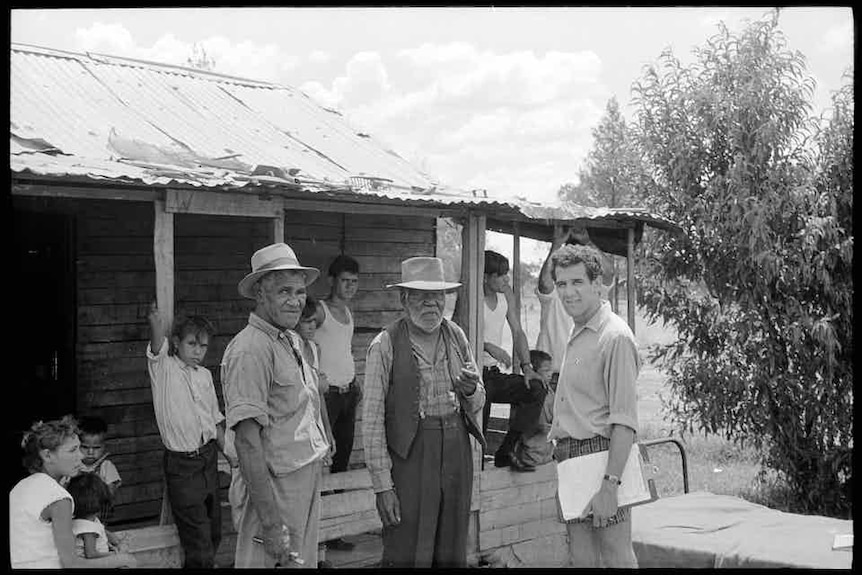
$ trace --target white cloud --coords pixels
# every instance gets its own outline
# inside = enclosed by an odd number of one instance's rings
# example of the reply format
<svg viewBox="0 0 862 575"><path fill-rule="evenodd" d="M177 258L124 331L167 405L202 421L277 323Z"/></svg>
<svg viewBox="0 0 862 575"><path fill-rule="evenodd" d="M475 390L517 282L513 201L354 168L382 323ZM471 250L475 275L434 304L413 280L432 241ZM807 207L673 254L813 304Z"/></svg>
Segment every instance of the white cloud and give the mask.
<svg viewBox="0 0 862 575"><path fill-rule="evenodd" d="M367 131L446 184L465 189L484 188L497 197L532 196L543 202L555 201L558 186L575 178L577 169L591 143L591 130L603 113L609 90L600 82L601 62L593 52L548 52L540 55L530 51L501 52L481 51L465 41L439 45L427 44L398 52L395 58L386 62L376 51L356 54L347 63L341 75L326 86L317 81L303 83L301 89L321 104L340 109L354 125Z"/></svg>
<svg viewBox="0 0 862 575"><path fill-rule="evenodd" d="M360 106L382 98L389 92L390 88L387 71L380 55L375 52L360 52L352 57L348 62L346 68L346 75L338 78L333 82L333 90L340 98L344 106Z"/></svg>
<svg viewBox="0 0 862 575"><path fill-rule="evenodd" d="M513 122L512 111L507 109L500 109L494 112L474 115L463 125L452 132L445 133L438 143L442 146L450 149L459 148L470 143L496 141L510 133Z"/></svg>
<svg viewBox="0 0 862 575"><path fill-rule="evenodd" d="M533 105L551 101L571 92L574 88L595 84L601 71L601 62L595 53L588 51L563 53L552 50L539 57L531 51L500 53L489 51L479 51L472 45L462 42L441 45L424 44L418 48L405 50L398 53L399 58L412 69L415 78L424 78L431 82L439 81L441 97L445 100L461 101L470 98L492 105Z"/></svg>
<svg viewBox="0 0 862 575"><path fill-rule="evenodd" d="M198 42L207 55L215 61L214 71L235 76L265 81L278 81L281 73L294 69L298 64L298 58L289 54L284 54L276 44L272 43L261 44L250 41L233 42L222 36L213 36ZM186 65L194 49L194 44L177 38L172 33L159 37L150 47L138 45L126 28L118 24L105 24L98 22L87 28L78 28L75 32L76 42L80 49L123 57L128 57L175 65Z"/></svg>
<svg viewBox="0 0 862 575"><path fill-rule="evenodd" d="M324 64L330 62L332 59L332 55L326 51L320 50L314 50L308 55L308 60L313 63L320 64Z"/></svg>
<svg viewBox="0 0 862 575"><path fill-rule="evenodd" d="M75 30L75 39L78 46L82 51L101 52L114 55L131 57L135 50L135 45L131 35L126 28L118 24L104 24L96 21L90 28L86 29L79 28Z"/></svg>
<svg viewBox="0 0 862 575"><path fill-rule="evenodd" d="M825 53L851 53L853 48L854 35L852 19L839 25L833 26L826 30L823 36L822 41L819 45L819 49Z"/></svg>

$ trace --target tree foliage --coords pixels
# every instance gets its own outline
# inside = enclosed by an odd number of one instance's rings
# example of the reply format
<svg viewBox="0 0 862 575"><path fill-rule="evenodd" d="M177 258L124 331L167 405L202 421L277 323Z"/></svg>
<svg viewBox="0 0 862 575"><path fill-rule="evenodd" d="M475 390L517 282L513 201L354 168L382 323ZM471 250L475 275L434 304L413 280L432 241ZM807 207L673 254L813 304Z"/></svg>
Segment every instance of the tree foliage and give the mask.
<svg viewBox="0 0 862 575"><path fill-rule="evenodd" d="M733 35L724 26L695 53L695 63L685 67L668 50L633 86L637 115L634 130L654 185L648 205L679 223L685 234L651 236L644 243L639 273L647 316L671 323L679 332L679 342L656 348L654 358L662 361L672 389L671 416L688 430L699 429L762 448L764 464L782 475L801 506L796 510L845 515L851 510L852 404L853 231L852 226L853 104L852 84L834 97L835 113L828 127L820 133L809 109L814 82L807 74L803 55L786 50L776 12Z"/></svg>
<svg viewBox="0 0 862 575"><path fill-rule="evenodd" d="M211 71L215 68L216 62L206 51L205 48L197 43L195 43L192 48L192 53L187 58L186 64L190 67L207 71Z"/></svg>
<svg viewBox="0 0 862 575"><path fill-rule="evenodd" d="M629 206L637 203L637 198L648 183L642 159L630 130L620 111L616 98L611 98L606 105L606 110L597 127L592 130L593 144L584 166L579 169L579 180L577 184L567 183L562 185L557 194L562 201L593 207L618 207Z"/></svg>

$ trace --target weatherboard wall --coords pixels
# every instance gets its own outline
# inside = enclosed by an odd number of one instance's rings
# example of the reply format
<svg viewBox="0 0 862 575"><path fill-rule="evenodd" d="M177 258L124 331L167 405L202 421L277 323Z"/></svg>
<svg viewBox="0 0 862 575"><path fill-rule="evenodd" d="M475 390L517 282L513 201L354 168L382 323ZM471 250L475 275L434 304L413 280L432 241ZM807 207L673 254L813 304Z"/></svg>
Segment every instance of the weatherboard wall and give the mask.
<svg viewBox="0 0 862 575"><path fill-rule="evenodd" d="M15 208L66 213L73 219L76 298L76 344L77 414L100 414L109 424L108 450L123 479L112 518L113 524L152 521L159 516L162 493L162 447L154 415L145 355L149 334L147 311L155 296L155 267L153 253L154 212L152 203L15 197ZM402 258L435 254L435 218L408 216L383 216L285 210L284 236L303 264L321 268L322 275L309 292L320 297L328 292L326 269L333 257L343 252L355 257L361 265L360 286L353 304L355 325L353 352L360 384L364 374L366 346L382 327L401 313L397 292L384 286L399 281ZM223 402L219 367L226 344L246 323L254 302L240 297L235 286L248 271L251 253L272 241L272 225L268 219L174 214L174 278L176 315L203 314L216 328L204 364L211 371L222 410ZM363 466L361 425L358 421L351 467Z"/></svg>

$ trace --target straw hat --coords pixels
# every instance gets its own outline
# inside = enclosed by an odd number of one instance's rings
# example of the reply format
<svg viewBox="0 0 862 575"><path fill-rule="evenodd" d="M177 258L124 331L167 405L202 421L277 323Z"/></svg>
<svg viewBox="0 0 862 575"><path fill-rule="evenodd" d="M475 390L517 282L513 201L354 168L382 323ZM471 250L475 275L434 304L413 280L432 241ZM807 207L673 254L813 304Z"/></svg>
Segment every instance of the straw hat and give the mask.
<svg viewBox="0 0 862 575"><path fill-rule="evenodd" d="M443 263L441 259L436 257L414 257L403 261L401 265L402 269L402 281L399 283L387 285L386 288L397 287L428 291L445 290L452 290L458 288L462 283L444 281Z"/></svg>
<svg viewBox="0 0 862 575"><path fill-rule="evenodd" d="M321 274L317 268L301 266L293 250L286 243L276 243L257 250L251 258L251 264L252 272L245 276L238 284L238 292L244 297L255 300L255 296L251 291L252 286L264 275L270 272L282 270L292 270L305 272L305 286L311 285Z"/></svg>

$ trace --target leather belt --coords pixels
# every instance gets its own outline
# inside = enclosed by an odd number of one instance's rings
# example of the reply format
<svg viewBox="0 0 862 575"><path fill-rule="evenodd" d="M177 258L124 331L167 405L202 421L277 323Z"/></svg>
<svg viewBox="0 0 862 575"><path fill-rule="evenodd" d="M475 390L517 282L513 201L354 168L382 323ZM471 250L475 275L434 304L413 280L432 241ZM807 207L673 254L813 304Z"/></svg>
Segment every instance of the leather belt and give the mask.
<svg viewBox="0 0 862 575"><path fill-rule="evenodd" d="M184 452L169 450L167 451L171 454L192 458L200 457L206 449L210 447L215 441L214 439L209 441L205 444L199 447L192 451Z"/></svg>
<svg viewBox="0 0 862 575"><path fill-rule="evenodd" d="M328 390L326 393L340 394L344 394L348 393L353 389L349 386L343 388L336 386L330 385Z"/></svg>

